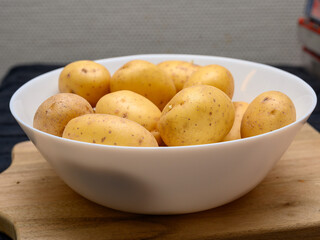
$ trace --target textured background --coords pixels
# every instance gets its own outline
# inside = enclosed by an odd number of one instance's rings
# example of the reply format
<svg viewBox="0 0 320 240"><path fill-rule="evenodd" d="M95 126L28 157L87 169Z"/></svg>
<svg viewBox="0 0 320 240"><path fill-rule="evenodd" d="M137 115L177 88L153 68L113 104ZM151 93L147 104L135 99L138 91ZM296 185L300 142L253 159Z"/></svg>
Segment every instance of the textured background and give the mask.
<svg viewBox="0 0 320 240"><path fill-rule="evenodd" d="M150 53L181 53L213 55L239 58L271 64L285 64L300 65L301 61L299 43L297 37L297 19L304 14L305 0L286 0L282 1L274 0L263 1L253 0L192 0L165 0L161 1L141 0L130 1L126 0L90 0L57 0L53 1L45 0L0 0L0 80L13 65L37 63L67 63L71 61L82 59L96 59L135 54Z"/></svg>

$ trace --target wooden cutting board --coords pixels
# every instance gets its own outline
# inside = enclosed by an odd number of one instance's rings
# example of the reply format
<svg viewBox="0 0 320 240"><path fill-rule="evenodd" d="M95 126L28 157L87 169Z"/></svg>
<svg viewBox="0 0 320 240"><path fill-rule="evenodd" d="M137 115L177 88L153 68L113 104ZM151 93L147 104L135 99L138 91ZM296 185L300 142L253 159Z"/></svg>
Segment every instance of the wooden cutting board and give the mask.
<svg viewBox="0 0 320 240"><path fill-rule="evenodd" d="M286 153L262 183L245 196L224 206L198 213L172 216L154 216L130 214L113 210L88 201L73 191L66 185L62 181L38 152L31 142L18 143L13 150L13 164L4 172L0 174L0 230L6 233L14 239L32 240L45 239L133 239L252 239L320 239L320 134L307 124L302 129Z"/></svg>

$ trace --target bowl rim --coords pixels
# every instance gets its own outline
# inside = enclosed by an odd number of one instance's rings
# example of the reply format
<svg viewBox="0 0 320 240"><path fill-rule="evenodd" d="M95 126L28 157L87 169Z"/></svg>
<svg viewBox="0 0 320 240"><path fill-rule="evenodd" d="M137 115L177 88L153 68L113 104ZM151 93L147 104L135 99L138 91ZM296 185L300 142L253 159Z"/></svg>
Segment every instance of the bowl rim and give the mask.
<svg viewBox="0 0 320 240"><path fill-rule="evenodd" d="M34 81L41 81L42 78L55 72L61 71L63 67L58 68L47 72L31 79L18 88L10 98L9 107L11 113L18 123L31 130L45 136L64 142L71 144L79 144L85 146L98 148L121 149L134 149L139 151L143 150L162 151L173 151L179 149L206 148L216 146L237 144L237 143L254 141L257 139L263 138L272 134L279 133L300 123L304 123L315 109L317 102L317 97L313 88L301 78L293 74L270 65L251 61L234 58L217 56L188 54L139 54L133 55L115 57L92 60L98 63L107 63L116 60L123 60L127 59L130 60L142 58L156 59L163 58L170 58L173 60L180 60L176 58L192 58L215 59L238 63L244 63L270 69L273 71L277 71L289 75L294 78L310 91L312 97L313 103L307 112L294 122L276 130L258 135L250 137L229 141L196 145L178 146L141 147L127 146L119 146L98 144L78 141L64 138L47 133L39 130L21 120L18 116L13 107L13 103L21 91L28 86L34 83Z"/></svg>

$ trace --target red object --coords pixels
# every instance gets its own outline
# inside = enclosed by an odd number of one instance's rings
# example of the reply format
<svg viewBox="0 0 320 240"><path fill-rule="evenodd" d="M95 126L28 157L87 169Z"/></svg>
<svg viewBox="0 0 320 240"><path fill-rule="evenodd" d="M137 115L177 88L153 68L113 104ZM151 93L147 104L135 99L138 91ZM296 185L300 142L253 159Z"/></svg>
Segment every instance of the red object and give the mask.
<svg viewBox="0 0 320 240"><path fill-rule="evenodd" d="M302 46L302 54L301 54L303 66L311 73L317 76L320 76L320 24L306 18L299 18L298 25L298 37Z"/></svg>
<svg viewBox="0 0 320 240"><path fill-rule="evenodd" d="M300 26L304 27L318 34L320 34L320 26L316 23L304 18L299 18L298 22Z"/></svg>
<svg viewBox="0 0 320 240"><path fill-rule="evenodd" d="M310 55L316 60L320 62L320 56L311 50L305 47L303 47L303 51Z"/></svg>
<svg viewBox="0 0 320 240"><path fill-rule="evenodd" d="M320 19L320 0L314 0L312 5L311 8L310 14L311 16L316 18L319 19Z"/></svg>
<svg viewBox="0 0 320 240"><path fill-rule="evenodd" d="M320 25L316 23L305 18L299 18L298 30L297 34L300 42L303 47L307 48L307 50L310 50L313 54L320 55Z"/></svg>

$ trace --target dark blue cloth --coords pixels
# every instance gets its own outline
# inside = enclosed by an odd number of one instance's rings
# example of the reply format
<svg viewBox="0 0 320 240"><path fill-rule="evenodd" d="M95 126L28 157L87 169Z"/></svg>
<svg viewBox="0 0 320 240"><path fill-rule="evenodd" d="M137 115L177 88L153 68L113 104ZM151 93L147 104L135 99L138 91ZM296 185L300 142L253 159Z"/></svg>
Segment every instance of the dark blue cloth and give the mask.
<svg viewBox="0 0 320 240"><path fill-rule="evenodd" d="M25 83L35 77L44 73L60 67L60 65L26 65L24 66L18 66L11 69L4 78L0 87L0 153L0 172L6 169L11 163L11 151L13 146L17 143L28 139L11 114L9 108L9 102L11 97L16 90Z"/></svg>

